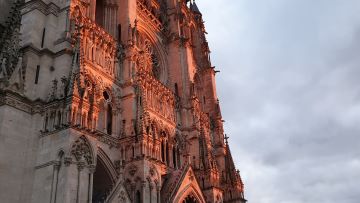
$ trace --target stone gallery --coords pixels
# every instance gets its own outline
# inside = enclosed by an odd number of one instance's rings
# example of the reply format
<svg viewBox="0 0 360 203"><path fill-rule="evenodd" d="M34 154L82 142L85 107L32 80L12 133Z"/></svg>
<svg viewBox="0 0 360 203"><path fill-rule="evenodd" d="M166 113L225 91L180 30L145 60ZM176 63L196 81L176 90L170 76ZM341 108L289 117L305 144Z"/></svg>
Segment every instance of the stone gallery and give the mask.
<svg viewBox="0 0 360 203"><path fill-rule="evenodd" d="M210 50L205 37L206 33L201 13L194 1L186 0L1 0L0 7L0 203L81 203L85 202L184 203L245 203L243 182L234 164L228 142L228 137L224 134L223 121L216 92L215 78L216 72L210 61Z"/></svg>

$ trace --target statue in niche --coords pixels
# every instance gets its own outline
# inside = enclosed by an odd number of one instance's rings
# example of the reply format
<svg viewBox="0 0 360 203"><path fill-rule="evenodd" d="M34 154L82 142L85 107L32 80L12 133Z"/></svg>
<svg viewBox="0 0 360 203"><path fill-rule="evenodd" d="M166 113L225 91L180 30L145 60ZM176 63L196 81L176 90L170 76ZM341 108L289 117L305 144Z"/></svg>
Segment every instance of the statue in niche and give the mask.
<svg viewBox="0 0 360 203"><path fill-rule="evenodd" d="M23 88L23 83L22 68L22 64L23 60L21 56L20 56L18 60L17 64L9 80L9 85L11 89L15 91L24 89Z"/></svg>
<svg viewBox="0 0 360 203"><path fill-rule="evenodd" d="M152 53L151 57L152 63L152 73L154 77L158 80L160 80L160 76L161 72L159 63L157 58L154 53L153 55Z"/></svg>
<svg viewBox="0 0 360 203"><path fill-rule="evenodd" d="M1 64L1 65L0 79L6 78L8 75L6 67L7 63L7 59L5 58L3 58Z"/></svg>
<svg viewBox="0 0 360 203"><path fill-rule="evenodd" d="M52 82L53 84L49 97L48 101L50 102L55 100L56 98L57 100L57 90L58 80L56 79L55 78Z"/></svg>
<svg viewBox="0 0 360 203"><path fill-rule="evenodd" d="M58 94L58 98L60 99L65 97L66 95L66 90L68 82L67 78L64 76L61 78L61 82Z"/></svg>
<svg viewBox="0 0 360 203"><path fill-rule="evenodd" d="M118 43L117 52L117 57L120 63L122 63L124 60L126 55L125 52L125 47L122 43Z"/></svg>

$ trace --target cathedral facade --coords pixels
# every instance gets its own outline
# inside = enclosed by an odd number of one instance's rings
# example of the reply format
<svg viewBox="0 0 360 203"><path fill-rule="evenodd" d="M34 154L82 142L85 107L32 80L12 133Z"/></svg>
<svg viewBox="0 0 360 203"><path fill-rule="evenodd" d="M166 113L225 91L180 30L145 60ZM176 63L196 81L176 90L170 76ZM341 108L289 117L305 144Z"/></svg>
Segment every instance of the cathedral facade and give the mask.
<svg viewBox="0 0 360 203"><path fill-rule="evenodd" d="M0 201L6 203L68 203L99 202L170 203L245 203L244 188L239 172L235 167L223 127L223 121L216 92L215 79L216 71L212 65L202 15L195 2L188 0L3 0L0 5Z"/></svg>

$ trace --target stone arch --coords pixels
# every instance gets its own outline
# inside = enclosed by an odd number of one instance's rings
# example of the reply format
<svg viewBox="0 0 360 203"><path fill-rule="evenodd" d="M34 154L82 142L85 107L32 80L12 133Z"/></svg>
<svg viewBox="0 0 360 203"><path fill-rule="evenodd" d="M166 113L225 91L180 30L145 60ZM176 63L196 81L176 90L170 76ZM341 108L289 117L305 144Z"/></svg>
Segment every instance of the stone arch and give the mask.
<svg viewBox="0 0 360 203"><path fill-rule="evenodd" d="M137 176L134 180L135 187L134 190L134 201L135 203L139 203L143 202L143 196L142 192L143 182L141 178Z"/></svg>
<svg viewBox="0 0 360 203"><path fill-rule="evenodd" d="M113 163L107 155L102 149L103 148L98 147L97 152L97 157L98 155L97 161L101 161L104 165L106 168L108 173L111 178L114 184L117 178L117 173L115 167Z"/></svg>
<svg viewBox="0 0 360 203"><path fill-rule="evenodd" d="M99 96L100 98L98 104L99 110L99 114L98 118L97 125L100 129L99 130L110 135L112 135L114 131L113 127L114 127L113 123L114 115L114 109L116 109L116 106L114 100L116 99L111 88L109 87L105 87L100 89Z"/></svg>
<svg viewBox="0 0 360 203"><path fill-rule="evenodd" d="M70 151L71 155L75 158L75 160L79 162L81 161L85 161L86 164L90 165L94 163L95 163L94 156L94 151L91 144L85 136L80 136L73 144Z"/></svg>
<svg viewBox="0 0 360 203"><path fill-rule="evenodd" d="M197 189L193 184L189 184L180 192L178 194L174 199L174 202L179 203L188 203L186 200L186 199L190 197L191 198L195 200L195 202L191 202L191 200L189 203L204 203L206 202L202 195L202 192Z"/></svg>
<svg viewBox="0 0 360 203"><path fill-rule="evenodd" d="M103 100L104 98L107 102L112 103L114 99L114 95L113 92L111 88L106 86L107 87L105 87L101 90L102 92L101 91L103 98ZM105 98L104 93L108 94L108 98Z"/></svg>
<svg viewBox="0 0 360 203"><path fill-rule="evenodd" d="M161 176L160 174L155 166L155 165L152 164L149 168L149 177L154 183L161 184Z"/></svg>
<svg viewBox="0 0 360 203"><path fill-rule="evenodd" d="M106 198L113 188L116 179L113 176L111 171L114 170L110 163L109 162L108 158L104 152L100 150L98 150L99 154L98 153L97 160L95 170L93 177L92 198L93 202L101 202L105 201Z"/></svg>

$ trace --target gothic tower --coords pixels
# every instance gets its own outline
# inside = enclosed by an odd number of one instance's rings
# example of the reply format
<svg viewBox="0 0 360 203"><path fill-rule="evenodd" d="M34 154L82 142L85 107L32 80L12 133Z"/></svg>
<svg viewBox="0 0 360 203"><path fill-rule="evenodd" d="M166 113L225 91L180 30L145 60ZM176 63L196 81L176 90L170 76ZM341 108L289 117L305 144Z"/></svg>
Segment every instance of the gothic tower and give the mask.
<svg viewBox="0 0 360 203"><path fill-rule="evenodd" d="M217 203L224 202L245 203L244 188L239 172L235 167L223 128L223 123L215 83L215 71L210 60L210 53L201 12L194 1L186 0L5 0L0 7L0 174L0 199L4 202L23 202L80 203L84 202L185 203Z"/></svg>

